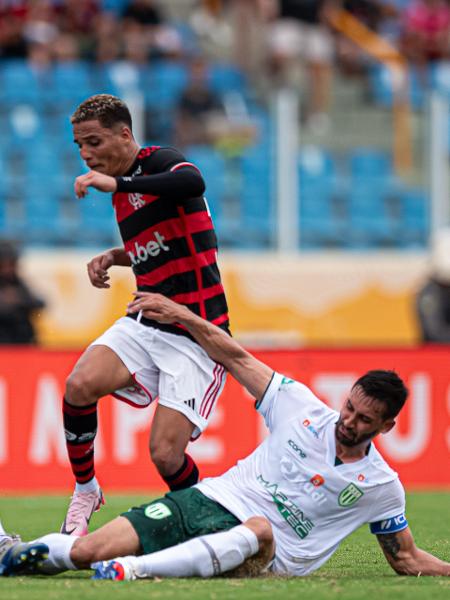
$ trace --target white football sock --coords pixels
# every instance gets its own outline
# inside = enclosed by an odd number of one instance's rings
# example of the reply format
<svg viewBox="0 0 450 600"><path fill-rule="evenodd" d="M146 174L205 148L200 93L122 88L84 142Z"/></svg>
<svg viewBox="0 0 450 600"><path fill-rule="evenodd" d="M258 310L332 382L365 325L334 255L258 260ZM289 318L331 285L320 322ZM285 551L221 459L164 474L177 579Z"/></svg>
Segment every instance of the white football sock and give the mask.
<svg viewBox="0 0 450 600"><path fill-rule="evenodd" d="M138 578L149 577L188 577L193 576L210 577L230 570L240 565L248 558L258 552L259 544L255 533L242 524L230 530L199 537L169 548L150 554L137 557L131 561L133 570Z"/></svg>
<svg viewBox="0 0 450 600"><path fill-rule="evenodd" d="M99 484L96 478L96 477L95 477L88 482L83 484L76 482L75 489L76 492L89 492L98 491L100 488Z"/></svg>
<svg viewBox="0 0 450 600"><path fill-rule="evenodd" d="M46 544L49 548L49 556L43 563L39 571L46 574L53 575L68 570L77 570L77 568L70 559L70 554L73 544L78 538L78 536L70 536L65 534L53 533L54 534L49 534L35 540Z"/></svg>
<svg viewBox="0 0 450 600"><path fill-rule="evenodd" d="M7 536L8 535L4 529L2 524L0 520L0 538L4 536Z"/></svg>

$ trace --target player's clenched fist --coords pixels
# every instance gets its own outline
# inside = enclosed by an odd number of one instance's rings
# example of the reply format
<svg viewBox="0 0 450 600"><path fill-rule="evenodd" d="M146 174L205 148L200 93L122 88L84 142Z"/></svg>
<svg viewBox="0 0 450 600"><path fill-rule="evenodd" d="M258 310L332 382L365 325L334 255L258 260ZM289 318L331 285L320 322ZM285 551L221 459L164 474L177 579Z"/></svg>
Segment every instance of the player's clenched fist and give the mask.
<svg viewBox="0 0 450 600"><path fill-rule="evenodd" d="M77 198L84 198L88 193L88 188L91 187L103 192L109 192L114 193L117 188L117 183L115 178L96 171L92 170L85 174L80 176L75 179L74 188Z"/></svg>
<svg viewBox="0 0 450 600"><path fill-rule="evenodd" d="M99 288L110 288L110 284L108 282L110 278L107 272L109 268L115 264L114 255L110 250L95 257L87 264L88 276L93 286Z"/></svg>

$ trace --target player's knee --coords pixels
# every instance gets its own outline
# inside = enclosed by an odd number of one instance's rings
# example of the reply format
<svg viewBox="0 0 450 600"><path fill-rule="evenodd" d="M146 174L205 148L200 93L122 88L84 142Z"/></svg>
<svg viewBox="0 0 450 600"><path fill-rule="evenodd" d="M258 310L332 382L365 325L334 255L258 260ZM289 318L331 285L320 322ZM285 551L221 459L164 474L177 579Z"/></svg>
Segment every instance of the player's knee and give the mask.
<svg viewBox="0 0 450 600"><path fill-rule="evenodd" d="M159 472L163 476L170 476L180 468L184 455L179 456L174 447L170 443L166 441L158 443L152 441L150 444L150 453L152 460Z"/></svg>
<svg viewBox="0 0 450 600"><path fill-rule="evenodd" d="M91 377L87 374L80 370L79 371L75 371L70 374L66 381L66 398L68 402L74 405L83 405L93 403L97 398Z"/></svg>
<svg viewBox="0 0 450 600"><path fill-rule="evenodd" d="M70 552L70 558L76 567L81 568L89 567L91 563L101 559L98 545L92 542L89 536L85 537L81 537L76 540L73 545Z"/></svg>
<svg viewBox="0 0 450 600"><path fill-rule="evenodd" d="M249 519L243 524L254 532L258 540L259 546L259 554L266 554L270 555L273 554L274 544L274 540L272 528L270 522L265 517L257 516Z"/></svg>

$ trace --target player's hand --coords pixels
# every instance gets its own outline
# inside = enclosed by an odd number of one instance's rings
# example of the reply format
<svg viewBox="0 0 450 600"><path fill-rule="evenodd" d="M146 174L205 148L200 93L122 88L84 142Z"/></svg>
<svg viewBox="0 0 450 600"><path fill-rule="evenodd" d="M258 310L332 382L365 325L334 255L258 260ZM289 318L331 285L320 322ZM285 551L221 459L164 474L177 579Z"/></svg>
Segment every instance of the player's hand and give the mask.
<svg viewBox="0 0 450 600"><path fill-rule="evenodd" d="M88 188L91 187L103 192L109 192L114 193L117 188L117 183L114 177L109 176L94 170L92 170L85 174L80 176L75 179L74 187L75 193L78 199L83 198L88 194Z"/></svg>
<svg viewBox="0 0 450 600"><path fill-rule="evenodd" d="M133 294L136 298L127 305L127 313L132 314L142 312L143 316L147 318L152 319L164 324L171 324L180 321L185 313L188 309L182 305L176 303L162 295L153 293L136 291Z"/></svg>
<svg viewBox="0 0 450 600"><path fill-rule="evenodd" d="M108 282L110 278L107 272L109 268L115 264L113 252L105 252L93 258L87 265L88 276L92 285L98 288L110 288L110 284Z"/></svg>

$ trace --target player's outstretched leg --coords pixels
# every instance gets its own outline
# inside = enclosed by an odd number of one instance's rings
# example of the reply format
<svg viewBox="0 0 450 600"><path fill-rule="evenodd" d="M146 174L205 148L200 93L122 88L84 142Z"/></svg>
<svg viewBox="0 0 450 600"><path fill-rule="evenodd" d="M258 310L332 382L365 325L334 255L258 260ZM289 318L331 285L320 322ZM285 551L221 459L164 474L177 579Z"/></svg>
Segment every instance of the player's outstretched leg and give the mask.
<svg viewBox="0 0 450 600"><path fill-rule="evenodd" d="M0 547L0 575L5 576L10 576L28 574L39 572L39 569L45 559L48 557L49 549L47 545L41 542L37 541L25 543L16 538L12 538L9 544L6 539Z"/></svg>
<svg viewBox="0 0 450 600"><path fill-rule="evenodd" d="M266 566L272 557L274 551L272 532L270 525L264 517L253 517L247 521L245 525L239 525L227 531L202 536L154 553L140 556L130 556L120 557L110 560L93 563L90 567L96 570L93 579L132 580L140 578L163 577L213 577L235 569L254 556L260 559L261 569Z"/></svg>

